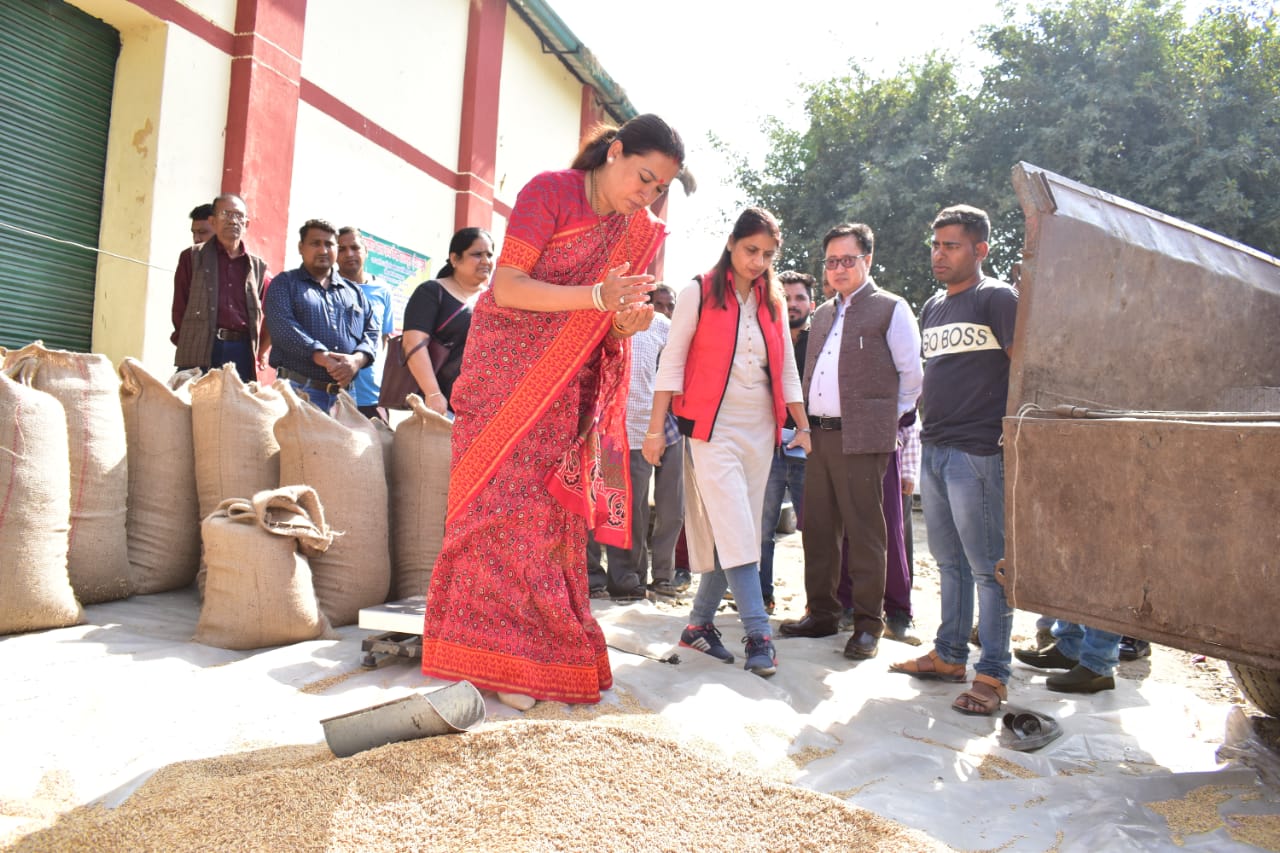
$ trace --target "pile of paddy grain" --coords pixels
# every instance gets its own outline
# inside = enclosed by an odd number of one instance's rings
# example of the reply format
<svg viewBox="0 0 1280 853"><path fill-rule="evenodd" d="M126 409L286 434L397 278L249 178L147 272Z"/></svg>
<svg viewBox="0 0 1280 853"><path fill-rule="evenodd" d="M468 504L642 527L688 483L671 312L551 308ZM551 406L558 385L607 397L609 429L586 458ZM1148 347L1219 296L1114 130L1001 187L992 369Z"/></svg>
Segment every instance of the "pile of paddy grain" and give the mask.
<svg viewBox="0 0 1280 853"><path fill-rule="evenodd" d="M161 770L119 808L81 807L16 842L19 851L272 849L277 850L834 850L885 851L946 849L917 832L823 794L768 782L710 761L674 743L623 729L583 723L522 721L492 724L475 732L393 744L338 760L323 745L276 748L173 765Z"/></svg>

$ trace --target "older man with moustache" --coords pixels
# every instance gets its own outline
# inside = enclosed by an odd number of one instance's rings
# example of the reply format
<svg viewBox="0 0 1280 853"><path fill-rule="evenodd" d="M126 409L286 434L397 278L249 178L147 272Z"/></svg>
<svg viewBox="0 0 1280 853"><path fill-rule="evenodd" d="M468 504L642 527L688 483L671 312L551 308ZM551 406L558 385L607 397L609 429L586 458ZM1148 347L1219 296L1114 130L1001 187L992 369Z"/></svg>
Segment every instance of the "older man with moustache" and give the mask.
<svg viewBox="0 0 1280 853"><path fill-rule="evenodd" d="M866 224L841 224L830 230L824 238L825 275L836 296L818 308L811 323L812 345L806 355L803 384L812 433L812 448L806 466L804 501L806 513L803 534L807 612L803 619L784 622L778 628L783 637L821 637L836 634L842 609L837 593L841 572L841 541L847 534L854 615L853 633L843 654L854 661L875 657L884 627L883 608L886 574L886 527L883 509L883 480L890 456L896 451L898 419L914 408L921 387L920 333L906 300L879 288L870 276L875 236Z"/></svg>
<svg viewBox="0 0 1280 853"><path fill-rule="evenodd" d="M256 379L256 371L269 344L260 333L263 313L262 297L268 278L266 262L247 251L243 239L250 221L245 201L235 194L225 193L214 198L212 217L205 222L213 224L213 237L181 253L174 277L174 293L171 313L174 329L171 339L176 346L175 363L178 369L218 367L233 362L241 379L246 382ZM192 239L205 234L193 217Z"/></svg>

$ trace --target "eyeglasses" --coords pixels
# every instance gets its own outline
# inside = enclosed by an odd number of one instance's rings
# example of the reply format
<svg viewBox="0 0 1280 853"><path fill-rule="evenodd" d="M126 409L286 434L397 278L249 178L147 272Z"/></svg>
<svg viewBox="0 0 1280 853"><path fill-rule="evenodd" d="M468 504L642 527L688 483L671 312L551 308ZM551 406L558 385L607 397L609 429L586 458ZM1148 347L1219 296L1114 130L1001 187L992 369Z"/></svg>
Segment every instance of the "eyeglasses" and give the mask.
<svg viewBox="0 0 1280 853"><path fill-rule="evenodd" d="M842 266L846 268L852 268L858 260L868 257L870 254L853 255L834 257L828 257L824 259L824 267L828 270L835 270Z"/></svg>
<svg viewBox="0 0 1280 853"><path fill-rule="evenodd" d="M219 210L219 217L226 221L242 224L248 221L247 215L239 211L227 209Z"/></svg>

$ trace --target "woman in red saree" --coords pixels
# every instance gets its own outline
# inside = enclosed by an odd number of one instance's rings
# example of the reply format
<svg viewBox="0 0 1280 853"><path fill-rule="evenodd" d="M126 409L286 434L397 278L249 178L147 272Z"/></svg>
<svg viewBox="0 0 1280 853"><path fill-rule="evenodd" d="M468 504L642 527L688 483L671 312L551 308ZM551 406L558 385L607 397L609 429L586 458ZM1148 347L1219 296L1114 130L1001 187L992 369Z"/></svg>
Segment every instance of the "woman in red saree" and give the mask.
<svg viewBox="0 0 1280 853"><path fill-rule="evenodd" d="M423 673L496 691L502 702L525 711L538 699L593 704L613 684L603 634L590 612L586 564L586 538L589 525L599 541L630 548L628 457L624 411L630 361L628 337L650 324L652 276L627 274L647 268L667 230L647 209L679 174L685 153L679 135L657 116L642 114L618 128L601 128L584 145L570 170L538 174L517 196L491 287L475 308L462 370L453 392L452 468L444 540L428 591L422 653Z"/></svg>

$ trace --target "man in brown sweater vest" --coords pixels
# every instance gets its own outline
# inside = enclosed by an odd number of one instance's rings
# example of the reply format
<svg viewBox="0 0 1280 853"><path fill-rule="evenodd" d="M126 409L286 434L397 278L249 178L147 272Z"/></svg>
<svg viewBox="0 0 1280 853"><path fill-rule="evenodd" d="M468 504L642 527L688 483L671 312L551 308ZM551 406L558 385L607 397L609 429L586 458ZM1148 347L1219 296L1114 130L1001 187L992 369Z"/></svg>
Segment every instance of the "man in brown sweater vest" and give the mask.
<svg viewBox="0 0 1280 853"><path fill-rule="evenodd" d="M198 367L206 370L233 362L241 379L246 382L255 379L257 368L265 363L266 342L260 340L262 313L262 296L268 277L266 265L262 259L249 253L242 239L249 224L248 211L244 201L238 195L223 193L214 200L211 221L214 227L214 237L182 254L175 274L172 313L174 332L171 339L176 345L175 364L180 369Z"/></svg>
<svg viewBox="0 0 1280 853"><path fill-rule="evenodd" d="M875 657L884 628L883 615L886 563L886 530L883 509L883 480L889 456L895 452L898 418L914 407L921 388L920 335L913 313L903 299L878 288L869 275L874 249L874 232L865 224L842 224L830 230L823 240L826 279L836 295L818 308L813 317L803 373L803 386L812 432L812 450L807 460L804 493L805 519L803 534L807 612L803 618L782 623L778 631L784 637L836 635L842 610L837 594L840 575L842 538L848 535L854 611L854 631L843 652L851 660Z"/></svg>

